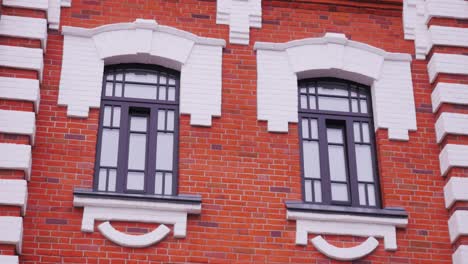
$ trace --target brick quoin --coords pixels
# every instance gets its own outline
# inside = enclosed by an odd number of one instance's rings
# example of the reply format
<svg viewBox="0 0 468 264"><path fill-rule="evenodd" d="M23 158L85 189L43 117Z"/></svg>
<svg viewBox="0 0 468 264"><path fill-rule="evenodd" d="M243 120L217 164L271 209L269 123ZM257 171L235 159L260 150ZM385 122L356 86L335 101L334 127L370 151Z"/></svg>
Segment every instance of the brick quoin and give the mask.
<svg viewBox="0 0 468 264"><path fill-rule="evenodd" d="M87 118L67 117L67 107L57 105L62 63L64 38L59 32L49 29L40 92L40 107L36 119L35 144L32 149L32 172L28 187L27 212L23 219L23 247L19 263L126 263L310 263L325 264L352 263L359 264L410 263L415 264L452 263L452 254L459 245L468 245L467 237L461 237L454 245L450 242L447 221L456 209L445 209L443 188L450 177L468 177L467 168L452 168L444 179L440 173L439 154L444 145L459 143L468 145L468 136L448 135L441 144L437 144L434 125L441 112L468 113L468 107L444 103L435 114L432 110L431 94L437 82L468 83L466 77L442 74L431 85L426 67L433 52L466 54L466 48L435 46L425 60L412 60L411 67L418 130L409 132L409 141L389 141L387 129L378 129L375 134L379 177L383 207L403 207L408 213L409 225L396 231L398 247L396 251L385 251L382 238L377 238L379 245L374 252L358 260L345 262L333 260L319 252L310 242L305 246L295 245L296 222L287 220L285 201L302 201L300 149L298 123L289 123L287 133L267 132L267 122L257 120L257 59L253 46L255 42L286 42L299 39L323 37L326 32L345 34L348 39L360 42L391 52L415 54L414 41L404 40L402 2L397 0L380 1L309 0L303 1L262 1L262 28L250 28L250 45L229 44L229 26L216 24L216 1L176 0L73 0L71 7L61 9L61 26L91 28L114 23L132 22L138 19L151 19L162 25L173 27L200 36L228 40L222 54L222 103L221 116L212 118L212 127L191 126L189 115L181 115L179 120L178 179L178 193L202 195L202 214L188 216L187 237L177 240L173 235L173 226L167 225L172 232L159 243L145 248L122 247L105 238L96 228L103 221L96 221L94 233L81 232L83 209L72 206L74 188L92 188L99 121L99 109L91 109ZM113 225L118 231L140 236L157 228L157 224L114 221ZM329 243L338 247L352 247L364 242L366 238L352 236L322 235ZM37 71L0 67L0 77L38 79ZM33 102L0 99L0 110L34 111ZM39 41L1 36L0 45L40 48ZM45 18L45 12L4 6L1 14ZM0 133L0 143L30 144L29 136ZM467 20L432 18L430 25L467 27ZM0 179L22 179L25 172L17 170L0 170ZM22 216L18 207L0 205L0 216ZM0 255L16 255L13 245L0 245ZM467 202L456 202L455 208L467 209ZM308 241L315 235L309 234Z"/></svg>

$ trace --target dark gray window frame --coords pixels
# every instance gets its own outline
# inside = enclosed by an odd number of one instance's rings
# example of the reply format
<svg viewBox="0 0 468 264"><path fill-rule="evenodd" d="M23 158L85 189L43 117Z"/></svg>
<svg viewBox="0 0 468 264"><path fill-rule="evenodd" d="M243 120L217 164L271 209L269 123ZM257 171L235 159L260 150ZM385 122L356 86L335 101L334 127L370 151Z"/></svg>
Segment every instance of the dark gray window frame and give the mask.
<svg viewBox="0 0 468 264"><path fill-rule="evenodd" d="M179 109L180 87L180 73L164 67L152 65L134 64L120 64L118 65L106 66L103 79L98 133L96 151L96 157L94 171L93 191L97 193L109 193L160 196L154 194L155 184L156 162L156 144L158 128L158 120L157 122L158 110L162 109L174 111L174 126L173 135L174 139L173 148L172 192L171 196L178 196L178 156L179 134ZM149 99L129 98L105 95L106 85L107 82L106 77L111 72L123 72L130 73L139 72L162 73L173 76L175 80L175 101L162 100L158 100L159 90L156 99ZM130 123L130 108L142 108L150 110L148 123L146 147L147 153L145 163L145 182L143 191L129 190L125 189L127 184L125 173L127 172L128 166ZM104 113L104 105L121 106L121 114L117 163L116 188L115 192L111 191L98 191L99 179L100 159L102 140ZM138 84L146 85L145 83L133 82L126 82L124 74L123 81L119 81L113 80L114 83L122 83L122 93L124 95L125 83ZM166 100L169 94L166 90ZM164 191L164 182L162 190ZM109 177L105 180L108 181Z"/></svg>
<svg viewBox="0 0 468 264"><path fill-rule="evenodd" d="M312 79L298 80L298 103L299 125L298 129L300 146L300 157L301 173L302 195L305 204L329 205L359 207L366 208L381 208L382 204L379 175L378 170L378 160L376 155L375 136L373 124L372 109L372 104L369 87L350 81L333 78L314 78ZM348 98L350 110L351 108L351 90L355 87L361 92L365 92L367 103L367 113L358 113L338 111L303 109L301 107L301 89L304 85L320 82L321 81L337 82L345 85L348 89L348 96L339 96L327 95L326 97ZM331 196L331 182L329 168L329 161L327 147L328 142L327 137L327 123L332 123L339 124L345 128L345 158L349 184L348 189L348 193L350 196L349 202L332 201ZM369 131L374 180L375 188L375 206L365 205L360 205L359 200L358 185L357 168L355 152L354 133L353 122L365 122L369 124ZM317 119L318 124L319 160L320 167L322 202L310 202L306 201L304 162L302 123L302 118L308 118ZM317 109L319 104L317 90L315 90L315 97ZM358 99L358 107L361 107Z"/></svg>

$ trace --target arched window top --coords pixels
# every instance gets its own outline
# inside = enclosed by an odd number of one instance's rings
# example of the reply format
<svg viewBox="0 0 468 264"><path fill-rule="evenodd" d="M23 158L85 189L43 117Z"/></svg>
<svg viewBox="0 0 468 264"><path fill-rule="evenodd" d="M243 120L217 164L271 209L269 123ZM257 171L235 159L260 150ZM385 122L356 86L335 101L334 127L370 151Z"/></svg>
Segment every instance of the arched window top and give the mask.
<svg viewBox="0 0 468 264"><path fill-rule="evenodd" d="M299 111L304 112L316 112L325 113L329 112L335 114L343 114L361 116L372 116L370 91L369 87L356 83L339 79L331 78L317 78L315 79L308 79L300 80L298 85L299 99Z"/></svg>
<svg viewBox="0 0 468 264"><path fill-rule="evenodd" d="M102 99L137 102L140 101L147 103L157 103L178 104L179 100L179 73L173 70L158 66L135 64L120 64L122 65L106 66L103 81L104 82L102 94Z"/></svg>

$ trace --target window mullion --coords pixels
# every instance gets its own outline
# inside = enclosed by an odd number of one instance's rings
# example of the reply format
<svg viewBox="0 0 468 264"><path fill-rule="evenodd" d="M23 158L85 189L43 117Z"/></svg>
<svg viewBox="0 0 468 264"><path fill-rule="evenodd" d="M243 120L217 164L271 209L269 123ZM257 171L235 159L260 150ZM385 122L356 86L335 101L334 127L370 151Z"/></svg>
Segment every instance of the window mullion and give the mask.
<svg viewBox="0 0 468 264"><path fill-rule="evenodd" d="M119 140L118 155L117 174L116 187L116 191L121 193L125 191L126 181L126 177L128 165L129 145L129 105L126 103L122 103L121 116L120 125Z"/></svg>
<svg viewBox="0 0 468 264"><path fill-rule="evenodd" d="M353 123L354 123L352 119L348 119L346 122L346 143L347 147L346 148L348 161L349 171L349 179L351 195L351 200L352 206L359 206L358 180L357 177L357 168L355 152L354 134Z"/></svg>
<svg viewBox="0 0 468 264"><path fill-rule="evenodd" d="M330 175L329 162L327 138L327 134L326 119L322 117L318 117L318 129L319 147L320 165L321 169L322 189L323 202L326 204L331 204L331 182Z"/></svg>
<svg viewBox="0 0 468 264"><path fill-rule="evenodd" d="M151 107L150 114L150 118L148 132L148 156L147 160L145 178L146 176L146 189L148 194L155 194L155 184L156 162L157 126L158 122L157 118L158 114L158 107Z"/></svg>

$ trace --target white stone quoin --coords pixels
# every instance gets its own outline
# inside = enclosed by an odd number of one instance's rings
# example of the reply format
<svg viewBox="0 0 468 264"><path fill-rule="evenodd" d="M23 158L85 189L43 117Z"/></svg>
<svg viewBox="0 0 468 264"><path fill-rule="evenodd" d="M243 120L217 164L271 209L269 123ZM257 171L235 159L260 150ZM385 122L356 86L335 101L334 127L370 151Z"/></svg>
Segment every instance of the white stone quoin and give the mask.
<svg viewBox="0 0 468 264"><path fill-rule="evenodd" d="M453 244L460 236L464 236L468 235L468 211L464 210L458 210L453 213L448 222L450 239Z"/></svg>
<svg viewBox="0 0 468 264"><path fill-rule="evenodd" d="M46 51L47 33L47 20L39 18L34 18L14 16L2 15L0 18L0 35L7 36L24 38L31 39L36 39L41 41L42 47Z"/></svg>
<svg viewBox="0 0 468 264"><path fill-rule="evenodd" d="M452 74L463 74L468 75L468 56L464 55L450 54L434 53L431 58L427 66L430 80L431 83L435 81L436 77L441 73Z"/></svg>
<svg viewBox="0 0 468 264"><path fill-rule="evenodd" d="M42 80L44 63L43 62L43 53L42 49L11 46L0 45L0 66L22 69L37 71L39 75L39 79Z"/></svg>
<svg viewBox="0 0 468 264"><path fill-rule="evenodd" d="M249 39L250 27L255 28L261 28L262 24L262 11L261 0L217 0L217 5L216 24L222 24L229 25L229 33L230 43L236 44L249 45Z"/></svg>
<svg viewBox="0 0 468 264"><path fill-rule="evenodd" d="M64 50L58 103L68 107L68 115L78 117L88 117L89 108L96 108L100 106L103 72L105 65L121 63L142 63L159 65L180 71L181 75L180 88L180 113L185 114L191 114L191 125L211 126L212 116L221 116L221 85L222 49L225 45L225 40L200 37L193 34L170 27L159 25L153 20L147 20L137 19L136 22L112 24L90 29L70 27L63 27L64 41Z"/></svg>
<svg viewBox="0 0 468 264"><path fill-rule="evenodd" d="M435 126L436 130L437 142L441 143L444 137L449 134L458 135L468 135L468 114L463 114L451 113L443 112L439 117L436 122Z"/></svg>
<svg viewBox="0 0 468 264"><path fill-rule="evenodd" d="M0 263L5 264L18 264L19 262L18 256L12 256L0 255Z"/></svg>
<svg viewBox="0 0 468 264"><path fill-rule="evenodd" d="M444 189L445 204L447 209L451 209L449 208L457 201L468 201L468 178L456 177L451 177L445 186Z"/></svg>
<svg viewBox="0 0 468 264"><path fill-rule="evenodd" d="M466 245L460 245L452 256L453 264L467 264L468 262L468 246Z"/></svg>
<svg viewBox="0 0 468 264"><path fill-rule="evenodd" d="M4 216L0 216L0 228L1 232L0 239L0 244L15 245L17 254L21 254L22 247L23 229L23 218L21 217Z"/></svg>
<svg viewBox="0 0 468 264"><path fill-rule="evenodd" d="M371 86L375 128L381 128L388 129L389 138L396 140L409 140L408 131L416 131L416 116L410 65L412 57L408 54L392 53L361 43L349 40L343 34L327 33L324 37L298 40L285 43L269 43L257 42L254 47L257 52L257 67L258 71L257 94L258 119L268 121L268 130L272 132L288 132L288 122L296 123L298 119L297 80L306 78L323 77L334 77L354 81Z"/></svg>
<svg viewBox="0 0 468 264"><path fill-rule="evenodd" d="M61 7L71 7L71 0L3 0L2 5L12 7L32 9L45 11L47 14L47 19L49 24L49 28L54 29L59 29L60 20L61 12Z"/></svg>
<svg viewBox="0 0 468 264"><path fill-rule="evenodd" d="M34 145L35 133L36 128L35 121L35 113L33 112L20 111L8 110L0 110L0 132L3 133L14 134L25 135L29 136L31 140L31 144Z"/></svg>
<svg viewBox="0 0 468 264"><path fill-rule="evenodd" d="M30 178L32 160L31 155L31 146L29 145L16 144L4 143L0 143L0 169L15 170L24 170L26 179L29 180Z"/></svg>
<svg viewBox="0 0 468 264"><path fill-rule="evenodd" d="M468 85L462 84L450 83L446 83L438 82L436 86L431 95L432 104L433 108L433 112L436 112L442 103L455 104L464 105L468 105Z"/></svg>
<svg viewBox="0 0 468 264"><path fill-rule="evenodd" d="M27 198L28 195L27 190L27 182L24 180L16 180L0 179L0 205L21 206L22 215L25 215L26 210Z"/></svg>
<svg viewBox="0 0 468 264"><path fill-rule="evenodd" d="M442 176L446 175L450 168L455 167L468 167L468 145L446 144L439 155L440 167Z"/></svg>

